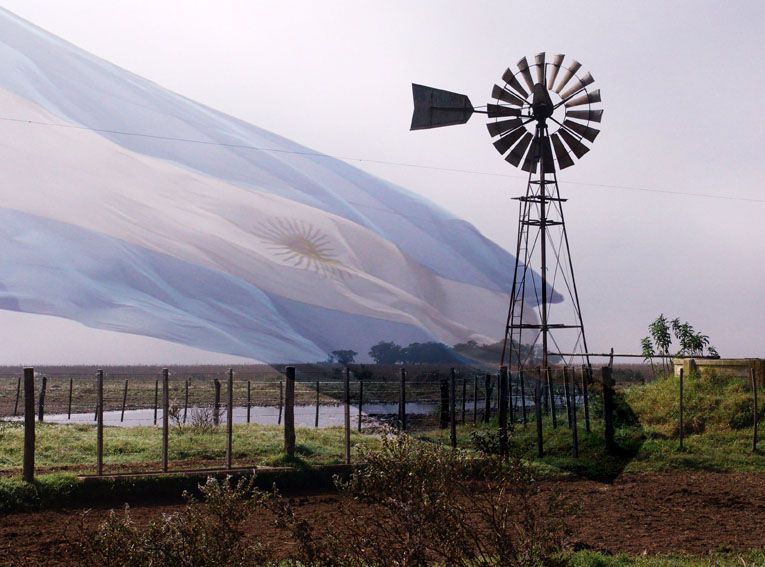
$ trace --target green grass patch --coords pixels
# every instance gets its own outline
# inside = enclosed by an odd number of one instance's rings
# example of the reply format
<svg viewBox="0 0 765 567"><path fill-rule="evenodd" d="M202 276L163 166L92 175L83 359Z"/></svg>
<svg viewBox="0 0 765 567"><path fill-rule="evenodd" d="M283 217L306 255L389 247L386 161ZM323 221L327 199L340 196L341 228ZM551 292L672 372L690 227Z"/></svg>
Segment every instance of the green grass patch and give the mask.
<svg viewBox="0 0 765 567"><path fill-rule="evenodd" d="M765 565L765 553L761 550L754 550L737 554L715 554L703 557L695 556L631 556L622 554L616 555L611 555L590 551L582 551L565 555L560 558L560 566L573 567L711 567L744 567Z"/></svg>

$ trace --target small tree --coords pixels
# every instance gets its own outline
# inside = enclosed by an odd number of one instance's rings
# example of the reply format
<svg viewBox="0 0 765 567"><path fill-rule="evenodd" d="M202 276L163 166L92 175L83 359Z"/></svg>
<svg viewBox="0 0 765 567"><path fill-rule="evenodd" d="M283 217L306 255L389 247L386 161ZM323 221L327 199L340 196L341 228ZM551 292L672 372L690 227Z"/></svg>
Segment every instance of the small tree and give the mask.
<svg viewBox="0 0 765 567"><path fill-rule="evenodd" d="M668 358L672 340L668 321L664 315L660 314L649 326L649 332L658 351L658 354L662 356L662 369L667 371L669 367L669 363Z"/></svg>
<svg viewBox="0 0 765 567"><path fill-rule="evenodd" d="M355 361L355 357L359 354L355 351L351 350L334 350L331 354L338 363L344 366L347 366Z"/></svg>
<svg viewBox="0 0 765 567"><path fill-rule="evenodd" d="M395 364L402 361L402 347L394 342L381 341L370 348L369 355L375 362L377 364Z"/></svg>
<svg viewBox="0 0 765 567"><path fill-rule="evenodd" d="M642 354L644 358L644 361L649 361L651 366L652 375L655 379L655 370L653 360L653 358L655 355L654 347L650 337L648 336L641 339Z"/></svg>

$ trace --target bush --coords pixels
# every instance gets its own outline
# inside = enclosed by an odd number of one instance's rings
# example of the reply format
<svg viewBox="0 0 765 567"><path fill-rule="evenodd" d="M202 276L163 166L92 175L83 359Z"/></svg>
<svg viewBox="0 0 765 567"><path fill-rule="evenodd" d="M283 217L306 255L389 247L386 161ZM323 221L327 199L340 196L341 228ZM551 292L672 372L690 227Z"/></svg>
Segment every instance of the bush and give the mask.
<svg viewBox="0 0 765 567"><path fill-rule="evenodd" d="M738 396L727 399L722 403L721 410L727 418L727 423L730 428L736 430L748 428L754 426L754 406L752 396ZM758 421L763 419L764 412L761 406L758 409Z"/></svg>

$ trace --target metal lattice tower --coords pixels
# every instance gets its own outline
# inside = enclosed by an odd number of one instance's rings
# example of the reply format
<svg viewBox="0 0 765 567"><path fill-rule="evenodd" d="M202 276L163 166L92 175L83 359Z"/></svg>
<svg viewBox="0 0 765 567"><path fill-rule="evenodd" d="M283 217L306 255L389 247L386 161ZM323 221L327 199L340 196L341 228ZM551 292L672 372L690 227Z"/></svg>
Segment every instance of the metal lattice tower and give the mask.
<svg viewBox="0 0 765 567"><path fill-rule="evenodd" d="M578 354L589 365L585 331L571 257L563 210L564 199L560 196L556 172L571 166L590 150L585 142L593 142L600 131L590 124L601 122L603 111L592 107L601 102L600 91L591 89L594 79L590 73L581 74L581 64L574 60L564 64L565 55L554 55L549 62L545 53L535 55L533 65L525 57L518 61L515 72L509 67L502 76L504 86L494 85L492 95L494 102L482 107L473 107L466 95L413 84L414 108L411 130L467 123L473 113L485 113L490 120L487 125L495 147L507 162L530 173L525 195L516 198L520 207L512 288L500 364L521 369L539 361L547 369L551 357L563 352ZM561 313L557 305L564 297L571 313Z"/></svg>

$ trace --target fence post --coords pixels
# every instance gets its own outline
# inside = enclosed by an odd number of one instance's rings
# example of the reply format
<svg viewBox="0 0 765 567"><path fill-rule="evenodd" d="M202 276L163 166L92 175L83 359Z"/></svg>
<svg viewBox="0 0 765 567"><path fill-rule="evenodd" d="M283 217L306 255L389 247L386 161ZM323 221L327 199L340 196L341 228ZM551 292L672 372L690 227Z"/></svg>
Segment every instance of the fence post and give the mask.
<svg viewBox="0 0 765 567"><path fill-rule="evenodd" d="M568 427L572 428L571 396L572 392L569 386L569 376L568 367L564 366L562 370L564 386L565 407L567 414L567 419Z"/></svg>
<svg viewBox="0 0 765 567"><path fill-rule="evenodd" d="M234 390L234 372L232 368L229 368L228 375L227 404L227 434L226 457L226 463L227 469L231 469L233 462L233 423L234 401L233 388Z"/></svg>
<svg viewBox="0 0 765 567"><path fill-rule="evenodd" d="M71 376L69 381L68 402L68 414L67 412L68 418L66 419L71 419L72 398L73 394L73 379Z"/></svg>
<svg viewBox="0 0 765 567"><path fill-rule="evenodd" d="M452 448L456 448L457 444L456 421L457 421L456 412L456 372L454 368L450 368L450 393L449 400L450 404L449 408L450 420L450 441Z"/></svg>
<svg viewBox="0 0 765 567"><path fill-rule="evenodd" d="M359 377L359 392L358 415L358 422L357 426L359 433L361 430L362 423L363 399L363 394L364 396L363 387L363 378Z"/></svg>
<svg viewBox="0 0 765 567"><path fill-rule="evenodd" d="M490 374L485 374L485 402L483 422L487 423L490 421L491 407L491 393L492 387Z"/></svg>
<svg viewBox="0 0 765 567"><path fill-rule="evenodd" d="M295 367L289 366L286 369L286 383L285 396L284 419L284 450L288 457L294 457L296 440L295 432L294 413L295 391Z"/></svg>
<svg viewBox="0 0 765 567"><path fill-rule="evenodd" d="M477 423L478 403L478 376L474 374L473 395L473 423L474 427Z"/></svg>
<svg viewBox="0 0 765 567"><path fill-rule="evenodd" d="M449 384L447 379L443 377L440 377L440 423L439 425L441 429L446 429L449 425Z"/></svg>
<svg viewBox="0 0 765 567"><path fill-rule="evenodd" d="M39 398L38 411L38 418L39 422L43 422L44 418L44 410L45 398L47 383L47 376L43 374L42 378L41 389Z"/></svg>
<svg viewBox="0 0 765 567"><path fill-rule="evenodd" d="M537 449L538 457L540 458L544 457L543 440L542 403L541 380L541 373L539 368L536 369L536 378L534 388L534 404L537 439Z"/></svg>
<svg viewBox="0 0 765 567"><path fill-rule="evenodd" d="M557 428L557 415L556 410L554 390L552 378L552 374L549 367L542 368L546 378L549 400L549 407L552 423L552 428Z"/></svg>
<svg viewBox="0 0 765 567"><path fill-rule="evenodd" d="M592 381L592 367L588 365L586 368L583 364L582 371L582 380L583 402L584 408L585 430L587 433L591 432L589 408L589 395L588 391L589 385Z"/></svg>
<svg viewBox="0 0 765 567"><path fill-rule="evenodd" d="M508 368L508 373L506 385L505 389L506 391L506 396L508 399L508 422L510 430L514 430L515 415L515 411L513 398L512 377L512 373Z"/></svg>
<svg viewBox="0 0 765 567"><path fill-rule="evenodd" d="M614 396L612 377L612 368L608 366L601 368L602 378L603 401L604 423L604 434L607 453L614 453L616 448L614 437L614 430L613 413L614 407L613 394Z"/></svg>
<svg viewBox="0 0 765 567"><path fill-rule="evenodd" d="M399 429L403 431L407 430L406 415L406 369L401 367L400 374L399 403Z"/></svg>
<svg viewBox="0 0 765 567"><path fill-rule="evenodd" d="M249 424L251 421L251 382L249 379L247 382L247 399L246 418L246 422Z"/></svg>
<svg viewBox="0 0 765 567"><path fill-rule="evenodd" d="M758 436L758 398L757 391L758 387L755 375L754 368L750 368L750 372L753 394L753 452L757 452Z"/></svg>
<svg viewBox="0 0 765 567"><path fill-rule="evenodd" d="M682 451L684 447L684 371L681 367L679 378L679 447Z"/></svg>
<svg viewBox="0 0 765 567"><path fill-rule="evenodd" d="M220 422L220 404L221 384L218 378L214 378L214 393L213 416L213 425L218 426Z"/></svg>
<svg viewBox="0 0 765 567"><path fill-rule="evenodd" d="M315 384L316 388L316 398L315 421L315 428L318 428L319 424L319 416L320 394L320 382L318 379Z"/></svg>
<svg viewBox="0 0 765 567"><path fill-rule="evenodd" d="M159 398L159 380L155 380L154 404L154 408L153 421L154 425L158 424L157 423L158 408Z"/></svg>
<svg viewBox="0 0 765 567"><path fill-rule="evenodd" d="M579 454L578 432L577 421L577 411L575 387L575 374L572 369L571 373L567 373L570 378L570 386L569 391L571 395L570 408L570 416L572 435L573 454L574 458L578 458Z"/></svg>
<svg viewBox="0 0 765 567"><path fill-rule="evenodd" d="M103 431L104 419L103 414L104 410L103 387L103 370L99 369L97 372L97 445L97 475L100 476L103 474Z"/></svg>
<svg viewBox="0 0 765 567"><path fill-rule="evenodd" d="M30 483L34 481L35 458L35 413L34 368L24 368L23 372L24 380L24 440L23 463L23 480Z"/></svg>
<svg viewBox="0 0 765 567"><path fill-rule="evenodd" d="M467 385L467 378L463 376L462 383L462 405L461 412L462 410L461 421L464 425L466 421L466 407Z"/></svg>
<svg viewBox="0 0 765 567"><path fill-rule="evenodd" d="M498 389L499 389L499 445L500 456L505 457L508 453L508 440L507 431L508 409L508 367L503 365L500 369Z"/></svg>
<svg viewBox="0 0 765 567"><path fill-rule="evenodd" d="M163 472L167 472L168 468L169 452L169 370L165 367L162 371L162 404L163 408L162 423L162 468Z"/></svg>
<svg viewBox="0 0 765 567"><path fill-rule="evenodd" d="M189 400L189 392L190 380L188 377L184 382L184 403L183 420L183 424L185 424L187 419L187 415Z"/></svg>
<svg viewBox="0 0 765 567"><path fill-rule="evenodd" d="M124 416L126 405L127 396L128 388L128 379L126 379L124 385L122 404L120 423L124 421Z"/></svg>
<svg viewBox="0 0 765 567"><path fill-rule="evenodd" d="M279 393L278 414L278 418L277 423L279 426L282 422L282 418L284 398L284 385L282 379L279 382Z"/></svg>
<svg viewBox="0 0 765 567"><path fill-rule="evenodd" d="M351 460L350 447L350 371L347 366L344 370L344 455L346 464L350 464Z"/></svg>
<svg viewBox="0 0 765 567"><path fill-rule="evenodd" d="M527 414L526 401L525 378L525 370L519 370L519 376L521 395L521 400L522 422L525 428L528 421Z"/></svg>
<svg viewBox="0 0 765 567"><path fill-rule="evenodd" d="M17 387L14 407L13 416L17 416L18 414L18 406L20 397L21 387L21 383L22 379L20 375L17 380Z"/></svg>

